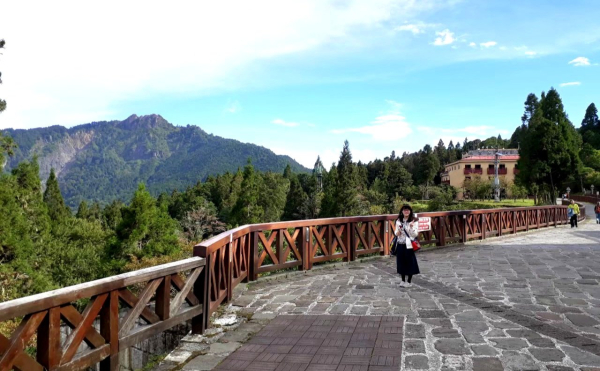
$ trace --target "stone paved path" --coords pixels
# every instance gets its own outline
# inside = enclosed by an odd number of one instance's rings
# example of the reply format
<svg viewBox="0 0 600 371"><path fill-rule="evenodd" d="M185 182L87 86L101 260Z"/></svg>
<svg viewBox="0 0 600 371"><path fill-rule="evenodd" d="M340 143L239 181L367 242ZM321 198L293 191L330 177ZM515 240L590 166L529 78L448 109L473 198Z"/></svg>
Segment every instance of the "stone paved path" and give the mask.
<svg viewBox="0 0 600 371"><path fill-rule="evenodd" d="M575 229L565 226L474 244L442 248L417 254L423 274L415 278L412 288L399 288L400 279L395 272L395 262L388 258L378 258L365 262L331 266L307 272L296 272L239 286L236 292L236 299L224 311L234 323L211 329L207 336L186 338L179 349L169 355L157 370L210 370L226 359L222 367L234 365L227 356L240 347L245 347L260 338L252 335L278 323L281 315L320 316L341 316L401 316L404 320L400 363L394 368L405 370L600 370L600 226L587 221ZM301 366L289 370L305 370Z"/></svg>

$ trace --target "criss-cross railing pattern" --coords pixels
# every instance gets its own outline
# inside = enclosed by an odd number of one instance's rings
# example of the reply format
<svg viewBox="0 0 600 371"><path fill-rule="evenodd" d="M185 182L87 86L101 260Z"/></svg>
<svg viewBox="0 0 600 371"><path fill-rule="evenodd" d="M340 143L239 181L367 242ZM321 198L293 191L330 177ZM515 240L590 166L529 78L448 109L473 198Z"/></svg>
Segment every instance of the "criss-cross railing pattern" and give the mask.
<svg viewBox="0 0 600 371"><path fill-rule="evenodd" d="M100 363L100 370L117 370L119 366L118 352L191 318L195 333L201 333L204 329L203 316L205 312L203 294L205 260L195 257L189 259L145 269L19 299L0 304L0 322L22 317L20 324L10 337L0 336L0 370L40 371L45 370L79 370ZM35 356L29 356L26 346L35 334ZM85 308L80 313L74 303L81 299L88 299ZM70 334L61 342L61 331L66 327L70 328ZM144 285L137 295L128 288L137 287ZM190 271L185 280L180 274L186 271ZM154 299L153 307L148 304Z"/></svg>

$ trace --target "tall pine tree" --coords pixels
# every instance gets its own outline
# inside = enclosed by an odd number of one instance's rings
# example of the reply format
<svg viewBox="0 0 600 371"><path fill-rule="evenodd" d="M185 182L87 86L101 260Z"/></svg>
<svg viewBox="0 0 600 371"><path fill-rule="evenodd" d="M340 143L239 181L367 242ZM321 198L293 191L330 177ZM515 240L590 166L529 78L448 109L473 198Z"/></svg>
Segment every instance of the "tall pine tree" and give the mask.
<svg viewBox="0 0 600 371"><path fill-rule="evenodd" d="M600 121L598 117L598 111L594 103L591 103L587 108L584 118L582 121L580 131L584 143L588 143L596 149L600 149Z"/></svg>
<svg viewBox="0 0 600 371"><path fill-rule="evenodd" d="M337 200L339 216L352 216L356 210L357 204L357 173L354 165L352 161L352 157L349 146L349 142L346 140L337 165L337 187L336 200Z"/></svg>
<svg viewBox="0 0 600 371"><path fill-rule="evenodd" d="M53 168L52 168L49 176L46 183L46 189L43 196L43 200L47 206L49 215L51 220L55 222L61 222L72 215L69 208L65 206L64 200L60 191L58 181Z"/></svg>
<svg viewBox="0 0 600 371"><path fill-rule="evenodd" d="M552 199L568 185L575 185L577 175L581 168L581 162L579 156L579 152L581 144L581 138L566 115L561 99L557 91L552 88L547 94L543 93L541 99L531 115L530 95L526 104L526 110L524 116L526 116L527 129L522 132L523 143L520 150L520 158L517 165L520 171L517 178L522 185L540 184L546 187Z"/></svg>

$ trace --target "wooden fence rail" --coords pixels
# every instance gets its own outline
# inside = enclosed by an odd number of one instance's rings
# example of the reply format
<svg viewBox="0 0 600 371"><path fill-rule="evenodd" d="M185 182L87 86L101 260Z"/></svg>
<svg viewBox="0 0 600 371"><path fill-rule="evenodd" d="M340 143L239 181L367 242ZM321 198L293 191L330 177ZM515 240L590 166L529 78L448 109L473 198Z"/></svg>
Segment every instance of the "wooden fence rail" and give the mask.
<svg viewBox="0 0 600 371"><path fill-rule="evenodd" d="M352 261L365 254L389 254L389 247L397 215L377 215L373 216L320 219L247 225L223 233L195 246L194 255L207 259L208 275L208 315L205 320L223 303L232 299L232 290L238 283L256 280L261 273L292 268L309 271L315 263L335 260ZM472 240L478 240L567 223L567 206L550 206L442 212L419 213L418 217L431 217L431 230L421 232L419 237L423 245L443 246L454 243L462 243ZM583 206L581 218L585 217L585 210Z"/></svg>
<svg viewBox="0 0 600 371"><path fill-rule="evenodd" d="M396 215L375 215L246 225L223 233L195 246L193 258L145 269L19 299L0 304L0 321L21 319L20 325L9 338L0 335L0 371L17 370L25 371L50 370L80 370L100 362L100 370L117 370L119 366L118 352L180 323L191 320L193 333L202 333L207 326L210 315L223 303L231 300L234 287L241 282L254 281L262 273L291 268L310 270L313 264L335 260L352 261L366 254L389 254L389 245L392 238ZM417 216L431 218L431 230L420 232L421 244L442 246L509 234L567 223L567 207L556 206L422 213ZM30 356L25 346L37 334L35 356ZM90 299L86 307L81 314L72 303L81 299ZM61 341L61 325L67 325L74 330ZM136 296L128 287L145 285ZM185 281L179 274L190 271ZM120 307L127 310L124 316L120 317ZM584 206L581 217L585 217Z"/></svg>
<svg viewBox="0 0 600 371"><path fill-rule="evenodd" d="M201 333L204 329L206 310L204 297L206 278L205 259L195 257L189 259L123 274L6 302L0 304L0 322L18 318L22 318L19 326L9 338L0 335L0 371L16 370L25 371L62 370L81 370L100 362L100 370L119 370L118 352L190 319L195 333ZM29 356L25 348L33 335L37 335L35 356ZM87 305L81 314L72 303L79 299L90 299ZM68 325L73 331L61 342L61 325ZM137 296L128 289L132 285L140 286L145 284ZM179 274L186 271L191 271L185 281ZM154 311L148 304L154 296ZM99 328L94 327L94 322L99 322ZM119 311L119 306L127 312Z"/></svg>

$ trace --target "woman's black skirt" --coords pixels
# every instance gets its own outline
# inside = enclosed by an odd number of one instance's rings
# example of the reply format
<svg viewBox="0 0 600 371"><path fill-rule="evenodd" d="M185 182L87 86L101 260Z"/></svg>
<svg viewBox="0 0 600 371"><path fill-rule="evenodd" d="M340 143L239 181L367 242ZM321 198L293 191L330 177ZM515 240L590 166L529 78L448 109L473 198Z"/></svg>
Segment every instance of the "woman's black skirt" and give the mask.
<svg viewBox="0 0 600 371"><path fill-rule="evenodd" d="M398 243L397 246L396 263L397 261L397 273L403 275L415 275L420 273L418 263L413 249L407 249L406 244L402 243Z"/></svg>

